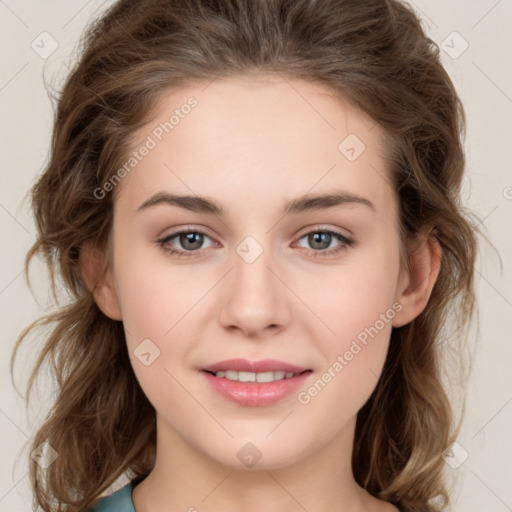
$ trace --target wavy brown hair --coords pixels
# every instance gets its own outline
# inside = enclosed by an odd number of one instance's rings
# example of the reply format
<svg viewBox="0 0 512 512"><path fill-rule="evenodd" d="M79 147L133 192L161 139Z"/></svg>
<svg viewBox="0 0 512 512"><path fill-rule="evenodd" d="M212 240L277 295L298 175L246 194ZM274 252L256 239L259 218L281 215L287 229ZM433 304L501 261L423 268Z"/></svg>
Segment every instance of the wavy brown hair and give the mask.
<svg viewBox="0 0 512 512"><path fill-rule="evenodd" d="M155 462L156 438L155 411L138 384L129 362L122 322L111 320L99 309L80 272L79 255L87 241L102 249L108 246L113 214L113 194L100 198L93 192L107 182L125 160L135 131L147 122L160 97L174 88L196 81L254 73L273 73L285 77L309 80L337 92L380 124L387 141L389 171L399 202L402 247L428 227L442 249L441 270L425 310L409 324L392 330L389 353L376 390L358 413L352 462L355 479L368 492L409 512L441 511L450 501L443 473L443 451L455 440L459 428L443 382L443 363L451 352L459 357L468 343L465 328L475 312L474 274L477 224L461 204L460 191L465 165L463 147L465 112L450 78L440 62L439 47L427 36L411 6L395 0L120 0L93 22L82 37L79 58L58 94L49 160L29 192L39 235L24 259L27 279L31 258L39 253L47 262L55 300L58 277L71 300L31 324L18 336L11 360L11 370L20 343L35 326L52 325L27 384L27 402L36 376L47 361L58 386L55 402L31 442L32 449L47 441L59 456L46 470L29 457L34 502L45 511L77 512L86 509L123 474L139 479L149 474Z"/></svg>

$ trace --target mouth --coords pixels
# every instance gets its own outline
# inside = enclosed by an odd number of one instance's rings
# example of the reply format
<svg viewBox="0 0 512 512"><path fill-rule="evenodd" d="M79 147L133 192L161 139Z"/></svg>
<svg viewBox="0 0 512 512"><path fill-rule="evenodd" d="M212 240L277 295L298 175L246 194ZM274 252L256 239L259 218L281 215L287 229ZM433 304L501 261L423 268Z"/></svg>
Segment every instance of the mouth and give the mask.
<svg viewBox="0 0 512 512"><path fill-rule="evenodd" d="M225 398L242 406L261 407L273 404L285 399L307 383L309 375L313 373L312 369L301 367L282 361L268 359L254 362L243 359L230 359L200 369L200 373L204 375L211 388Z"/></svg>
<svg viewBox="0 0 512 512"><path fill-rule="evenodd" d="M244 382L249 382L268 383L288 379L307 373L311 373L313 370L305 370L301 372L270 371L268 372L254 372L230 370L209 371L202 370L218 378L222 378L233 381Z"/></svg>
<svg viewBox="0 0 512 512"><path fill-rule="evenodd" d="M221 361L201 368L201 370L210 372L215 374L221 370L227 373L221 377L226 377L226 375L230 375L234 377L234 372L246 374L278 373L278 376L282 371L284 375L279 378L286 378L287 374L300 374L311 369L293 364L284 361L273 359L266 359L258 361L252 361L245 359L238 358Z"/></svg>

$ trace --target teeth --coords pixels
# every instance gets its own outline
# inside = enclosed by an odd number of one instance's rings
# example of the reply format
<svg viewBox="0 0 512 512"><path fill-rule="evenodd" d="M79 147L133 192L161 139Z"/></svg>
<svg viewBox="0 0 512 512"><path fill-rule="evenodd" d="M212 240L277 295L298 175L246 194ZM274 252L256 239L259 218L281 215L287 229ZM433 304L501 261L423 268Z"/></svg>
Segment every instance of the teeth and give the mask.
<svg viewBox="0 0 512 512"><path fill-rule="evenodd" d="M243 382L255 382L266 383L293 377L300 374L297 373L280 371L272 372L263 372L259 373L229 370L225 371L219 371L215 373L216 377L225 378L229 380L233 380Z"/></svg>

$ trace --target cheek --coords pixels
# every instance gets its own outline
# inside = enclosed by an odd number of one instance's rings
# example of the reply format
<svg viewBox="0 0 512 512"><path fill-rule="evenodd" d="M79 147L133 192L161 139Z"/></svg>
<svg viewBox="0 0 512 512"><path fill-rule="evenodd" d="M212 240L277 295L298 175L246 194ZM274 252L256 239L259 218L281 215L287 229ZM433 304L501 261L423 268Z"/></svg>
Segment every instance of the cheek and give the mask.
<svg viewBox="0 0 512 512"><path fill-rule="evenodd" d="M348 265L333 272L329 280L322 280L320 286L312 287L308 294L309 305L325 325L316 334L317 346L323 354L324 366L319 373L320 381L311 389L306 389L303 403L321 394L323 398L315 399L326 411L333 409L327 405L344 404L345 410L355 412L365 403L376 385L386 359L393 319L401 307L395 300L395 286L399 268L398 259L398 252L390 248L366 254L360 253L357 264ZM317 412L322 415L322 407ZM315 336L312 330L309 336Z"/></svg>
<svg viewBox="0 0 512 512"><path fill-rule="evenodd" d="M172 376L180 380L179 373L190 352L194 351L201 338L201 330L204 326L204 319L209 312L204 309L210 304L208 294L215 282L210 271L200 272L184 265L172 265L162 258L158 265L147 261L147 253L134 250L129 253L119 251L117 261L117 287L120 300L128 352L134 372L144 392L155 407L163 394L172 390L175 395L180 393L180 387Z"/></svg>
<svg viewBox="0 0 512 512"><path fill-rule="evenodd" d="M169 402L173 402L173 414L187 414L186 408L187 398L177 399L182 391L178 383L181 379L178 368L186 358L193 345L189 343L191 339L196 339L191 332L191 320L197 312L194 306L198 299L197 294L190 290L183 275L176 271L165 272L163 268L144 265L142 259L139 259L135 257L122 261L126 269L130 269L119 281L119 292L122 297L122 313L128 353L134 373L147 398L158 411L167 410Z"/></svg>
<svg viewBox="0 0 512 512"><path fill-rule="evenodd" d="M372 326L391 308L387 316L394 315L393 304L395 300L396 286L399 269L398 248L381 246L357 253L344 265L332 268L322 275L316 275L317 279L309 279L303 296L307 296L309 308L315 311L328 329L323 329L330 341L327 345L336 348L342 348L347 341L355 337L365 329ZM335 340L339 342L338 347ZM378 325L382 327L380 321Z"/></svg>
<svg viewBox="0 0 512 512"><path fill-rule="evenodd" d="M175 264L166 261L163 255L158 257L158 262L155 262L154 249L150 251L146 249L137 250L135 247L130 253L124 253L119 249L117 263L118 291L125 329L137 337L148 337L162 340L169 336L184 323L190 322L190 314L194 314L196 305L199 299L206 294L213 284L211 278L205 277L196 271L191 266Z"/></svg>

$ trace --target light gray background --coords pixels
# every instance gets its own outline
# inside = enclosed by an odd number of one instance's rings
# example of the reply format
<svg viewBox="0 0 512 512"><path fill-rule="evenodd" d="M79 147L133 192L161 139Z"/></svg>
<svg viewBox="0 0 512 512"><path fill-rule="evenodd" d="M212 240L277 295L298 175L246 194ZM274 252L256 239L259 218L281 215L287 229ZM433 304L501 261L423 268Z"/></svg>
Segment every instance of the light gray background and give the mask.
<svg viewBox="0 0 512 512"><path fill-rule="evenodd" d="M469 457L456 469L446 465L446 472L455 484L453 512L503 512L512 510L512 373L510 369L512 358L512 229L512 179L510 150L512 103L512 2L508 0L451 1L437 0L414 0L413 6L421 17L429 34L441 47L443 61L465 105L468 123L466 146L468 176L464 186L464 202L478 214L502 258L503 270L495 253L484 246L478 262L477 279L481 323L477 340L473 373L469 382L467 409L458 442ZM41 314L51 304L42 265L36 260L31 268L35 297L30 292L23 278L23 257L35 238L34 223L23 197L42 168L48 154L53 114L43 83L43 71L52 80L64 76L86 22L112 3L98 0L64 1L0 0L0 30L2 62L0 84L1 136L0 235L1 239L0 300L2 343L1 357L0 444L1 475L0 482L0 512L32 511L24 443L29 439L52 400L51 387L41 384L35 396L30 424L25 414L24 402L12 388L8 364L15 338L24 326ZM23 390L38 339L33 337L23 347L16 369L17 385ZM31 47L32 43L40 53L51 50L52 40L41 32L48 32L59 46L46 60Z"/></svg>

